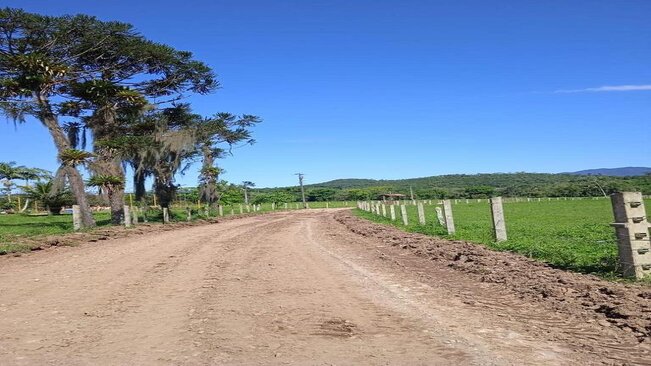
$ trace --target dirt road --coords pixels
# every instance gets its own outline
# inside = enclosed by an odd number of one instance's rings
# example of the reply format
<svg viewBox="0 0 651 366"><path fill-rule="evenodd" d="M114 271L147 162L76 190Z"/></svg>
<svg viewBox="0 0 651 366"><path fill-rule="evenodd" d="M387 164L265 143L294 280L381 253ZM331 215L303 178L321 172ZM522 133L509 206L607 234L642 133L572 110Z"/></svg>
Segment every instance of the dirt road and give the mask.
<svg viewBox="0 0 651 366"><path fill-rule="evenodd" d="M580 329L583 323L561 315L537 316L528 321L522 314L549 311L527 300L516 301L457 270L417 256L369 236L359 235L334 217L343 211L312 210L264 215L146 235L42 251L19 258L0 258L0 365L194 365L215 364L386 365L448 365L457 364L494 365L623 363L633 348L621 345L603 350L587 347L585 342L568 342L558 334L560 320L564 329ZM646 349L636 349L630 361L644 364ZM600 342L598 333L584 338Z"/></svg>

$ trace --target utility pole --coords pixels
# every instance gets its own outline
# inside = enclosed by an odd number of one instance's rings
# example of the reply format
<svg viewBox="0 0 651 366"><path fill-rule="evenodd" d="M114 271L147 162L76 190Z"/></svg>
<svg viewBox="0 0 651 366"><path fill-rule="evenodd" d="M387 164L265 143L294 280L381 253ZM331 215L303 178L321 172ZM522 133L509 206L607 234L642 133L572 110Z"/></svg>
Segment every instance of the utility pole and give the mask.
<svg viewBox="0 0 651 366"><path fill-rule="evenodd" d="M297 173L294 175L298 175L302 198L303 204L303 208L307 208L307 204L306 201L304 188L303 183L304 174L302 173Z"/></svg>

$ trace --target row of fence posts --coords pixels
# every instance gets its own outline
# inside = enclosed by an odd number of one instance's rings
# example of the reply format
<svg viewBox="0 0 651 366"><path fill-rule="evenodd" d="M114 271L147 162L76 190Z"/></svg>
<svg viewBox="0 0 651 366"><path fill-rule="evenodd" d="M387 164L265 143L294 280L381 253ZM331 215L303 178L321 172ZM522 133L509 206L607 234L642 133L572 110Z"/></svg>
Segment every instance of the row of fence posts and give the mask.
<svg viewBox="0 0 651 366"><path fill-rule="evenodd" d="M610 196L615 222L611 224L615 229L615 233L617 238L620 270L624 276L640 279L651 275L651 239L650 230L651 226L648 221L644 201L649 196L643 196L641 192L618 192ZM406 227L409 223L407 215L406 202L387 203L383 201L360 201L356 204L359 209L389 218L396 222L396 207L400 208L403 223ZM495 197L489 199L493 230L493 236L496 242L507 241L506 224L504 214L502 197ZM454 218L452 212L452 200L444 200L439 202L435 208L438 222L447 229L449 235L455 235ZM426 225L425 208L423 202L409 201L417 206L419 224ZM516 199L510 202L520 202ZM432 201L426 201L431 205Z"/></svg>
<svg viewBox="0 0 651 366"><path fill-rule="evenodd" d="M138 223L139 219L139 208L128 205L124 205L124 226L128 228ZM78 232L81 228L81 213L79 205L73 205L72 208L73 230ZM246 209L246 213L256 212L260 212L262 208L260 204L248 205L239 204L239 214L243 214ZM162 208L163 223L170 223L170 213L168 208ZM188 207L186 207L186 217L187 221L192 221L192 210ZM219 217L224 217L224 206L218 204L217 208ZM209 219L210 216L210 208L206 205L204 208L204 216ZM279 208L276 203L272 201L270 210L275 211ZM289 203L284 203L283 206L286 211L290 208ZM231 206L230 215L235 215L235 210L233 206ZM295 203L294 208L299 210L299 203ZM325 202L325 207L329 208L329 202ZM146 216L143 216L144 222L147 222ZM305 208L310 208L308 203ZM347 207L348 202L344 203Z"/></svg>
<svg viewBox="0 0 651 366"><path fill-rule="evenodd" d="M398 202L392 203L387 203L383 201L358 201L357 207L365 211L388 218L393 221L397 220L396 207L400 208L400 214L403 225L408 226L409 222L406 204ZM490 198L490 204L493 227L494 238L498 242L507 240L506 226L503 207L503 201L501 197ZM446 228L448 235L455 235L456 231L455 226L451 200L443 200L434 208L439 224ZM426 210L423 202L410 201L417 206L418 220L420 225L426 225L427 221L426 216Z"/></svg>

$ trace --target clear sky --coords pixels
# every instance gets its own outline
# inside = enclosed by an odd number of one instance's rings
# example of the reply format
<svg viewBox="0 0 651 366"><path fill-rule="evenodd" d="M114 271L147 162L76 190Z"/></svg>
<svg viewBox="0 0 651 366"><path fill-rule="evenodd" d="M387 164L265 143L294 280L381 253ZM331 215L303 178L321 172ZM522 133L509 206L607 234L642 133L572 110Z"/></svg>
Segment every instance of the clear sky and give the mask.
<svg viewBox="0 0 651 366"><path fill-rule="evenodd" d="M304 172L306 184L341 178L366 178L389 179L460 173L499 172L560 172L602 167L651 166L651 1L548 0L478 1L349 0L169 1L128 0L94 1L3 0L0 5L51 15L85 13L104 19L130 22L146 37L193 53L217 72L223 87L214 94L190 98L196 112L207 115L222 111L260 115L265 120L254 131L257 145L236 149L234 156L220 162L227 172L224 178L237 183L247 179L261 186L296 185L296 172ZM56 169L54 147L44 128L35 121L14 128L13 123L0 121L0 161L15 160L18 164ZM196 185L196 171L191 171L177 181L184 185Z"/></svg>

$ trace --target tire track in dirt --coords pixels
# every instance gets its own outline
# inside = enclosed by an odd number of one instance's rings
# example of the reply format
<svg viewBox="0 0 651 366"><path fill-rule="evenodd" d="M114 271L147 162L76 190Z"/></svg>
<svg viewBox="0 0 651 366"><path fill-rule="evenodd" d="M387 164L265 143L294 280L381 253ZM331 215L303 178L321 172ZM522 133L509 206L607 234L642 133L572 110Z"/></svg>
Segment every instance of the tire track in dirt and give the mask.
<svg viewBox="0 0 651 366"><path fill-rule="evenodd" d="M503 365L627 363L645 364L645 345L625 343L636 338L622 336L623 328L596 326L581 312L576 319L528 293L513 292L503 283L481 281L481 275L449 265L458 263L451 258L431 260L428 242L399 232L387 232L360 221L341 219L350 214L333 210L304 210L249 217L204 226L181 228L177 230L28 255L21 258L0 258L0 365L97 365L314 364L426 365L437 364Z"/></svg>
<svg viewBox="0 0 651 366"><path fill-rule="evenodd" d="M327 250L320 243L326 234L318 224L327 214L321 213L308 214L276 224L275 234L262 233L247 239L247 245L234 245L228 257L214 263L212 272L220 274L206 280L208 291L203 293L196 308L193 331L199 335L195 347L204 355L201 361L205 364L238 364L247 361L257 361L266 364L312 364L324 361L340 364L479 364L484 365L562 363L559 348L549 347L548 354L531 352L525 347L516 348L513 340L507 345L512 348L510 354L501 349L497 352L475 337L460 333L455 329L446 329L430 319L424 321L422 311L413 311L413 303L407 303L404 292L397 296L389 286L372 278L369 273ZM252 263L243 268L239 263Z"/></svg>
<svg viewBox="0 0 651 366"><path fill-rule="evenodd" d="M0 283L22 273L35 279L20 286L4 288L0 297L0 328L15 330L0 336L0 356L5 359L2 350L11 350L11 343L25 341L30 345L26 349L38 355L48 351L70 355L62 364L74 364L75 359L93 360L108 356L118 358L122 356L130 358L136 353L132 346L147 339L152 333L144 334L139 330L156 328L139 317L160 317L154 321L170 324L170 320L181 321L180 317L170 319L171 313L155 309L162 302L153 301L160 286L166 286L170 278L177 277L187 282L188 276L197 275L200 280L202 267L196 260L203 254L209 258L212 253L206 253L206 248L212 248L215 236L234 237L268 224L267 219L247 218L240 221L230 221L222 224L183 229L183 240L178 240L180 233L166 232L143 238L135 238L123 242L108 241L97 247L73 248L69 251L56 253L36 253L28 259L37 269L16 265L16 259L3 268ZM177 293L167 295L176 302L185 295L184 290L191 282L177 289ZM17 355L17 364L34 362L33 358ZM131 349L131 355L121 354L121 349ZM111 346L102 348L107 339ZM48 299L45 303L31 299ZM11 318L3 317L5 313L13 314ZM133 328L122 329L125 323Z"/></svg>

